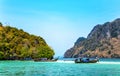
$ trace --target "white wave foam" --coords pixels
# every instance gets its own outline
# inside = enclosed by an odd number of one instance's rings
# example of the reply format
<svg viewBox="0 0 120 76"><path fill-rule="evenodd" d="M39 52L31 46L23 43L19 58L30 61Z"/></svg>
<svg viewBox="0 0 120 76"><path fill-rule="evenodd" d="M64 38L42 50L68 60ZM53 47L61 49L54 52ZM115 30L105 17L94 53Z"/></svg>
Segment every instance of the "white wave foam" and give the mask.
<svg viewBox="0 0 120 76"><path fill-rule="evenodd" d="M99 61L101 62L97 62L97 64L120 64L120 62L111 62ZM58 60L55 62L60 63L76 63L74 61L62 60Z"/></svg>
<svg viewBox="0 0 120 76"><path fill-rule="evenodd" d="M70 61L62 60L57 60L58 63L74 63L74 61Z"/></svg>
<svg viewBox="0 0 120 76"><path fill-rule="evenodd" d="M120 62L105 62L104 62L101 61L96 63L100 64L120 64Z"/></svg>

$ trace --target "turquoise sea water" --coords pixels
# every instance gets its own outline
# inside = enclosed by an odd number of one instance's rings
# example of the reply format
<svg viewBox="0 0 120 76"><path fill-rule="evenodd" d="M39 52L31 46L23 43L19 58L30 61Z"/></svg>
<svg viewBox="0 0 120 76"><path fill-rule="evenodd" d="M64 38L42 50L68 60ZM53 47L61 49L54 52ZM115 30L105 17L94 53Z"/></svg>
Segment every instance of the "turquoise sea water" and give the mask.
<svg viewBox="0 0 120 76"><path fill-rule="evenodd" d="M61 60L57 62L42 62L26 61L0 61L0 76L120 76L120 59L102 59L101 61L97 63L83 64L76 64L72 61L61 61Z"/></svg>

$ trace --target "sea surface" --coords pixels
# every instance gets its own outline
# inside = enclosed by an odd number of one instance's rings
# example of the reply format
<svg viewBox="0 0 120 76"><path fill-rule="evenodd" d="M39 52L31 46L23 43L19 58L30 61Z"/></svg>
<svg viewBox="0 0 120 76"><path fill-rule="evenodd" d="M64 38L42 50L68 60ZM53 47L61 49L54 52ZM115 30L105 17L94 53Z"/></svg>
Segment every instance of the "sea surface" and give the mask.
<svg viewBox="0 0 120 76"><path fill-rule="evenodd" d="M120 76L120 59L99 59L101 60L97 63L91 63L75 64L74 61L70 61L66 60L65 61L61 60L59 60L56 62L42 62L26 61L0 61L0 76Z"/></svg>

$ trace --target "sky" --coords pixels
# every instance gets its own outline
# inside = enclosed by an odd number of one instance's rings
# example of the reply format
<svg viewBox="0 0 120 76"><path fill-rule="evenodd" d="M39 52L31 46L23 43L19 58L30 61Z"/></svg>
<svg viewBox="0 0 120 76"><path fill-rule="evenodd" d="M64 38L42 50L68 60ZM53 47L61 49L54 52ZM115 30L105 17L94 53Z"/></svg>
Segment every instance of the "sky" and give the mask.
<svg viewBox="0 0 120 76"><path fill-rule="evenodd" d="M66 50L71 48L74 44L76 40L80 37L87 37L87 36L93 28L94 26L98 24L102 24L106 22L115 20L116 18L120 18L120 0L0 0L0 22L1 22L5 25L9 25L13 27L18 27L16 28L22 29L27 32L31 34L32 34L43 37L50 47L54 49L55 51L55 56L63 56Z"/></svg>

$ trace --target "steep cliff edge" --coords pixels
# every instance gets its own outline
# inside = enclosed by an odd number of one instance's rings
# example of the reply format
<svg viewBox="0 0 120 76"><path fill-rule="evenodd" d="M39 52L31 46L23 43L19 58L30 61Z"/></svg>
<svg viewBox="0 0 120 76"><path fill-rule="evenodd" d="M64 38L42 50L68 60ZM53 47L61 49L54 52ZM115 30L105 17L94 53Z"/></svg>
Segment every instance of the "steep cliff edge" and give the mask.
<svg viewBox="0 0 120 76"><path fill-rule="evenodd" d="M65 52L64 57L96 57L96 56L104 58L119 58L120 56L120 18L117 19L111 22L107 22L102 25L100 24L96 25L93 29L89 34L86 39L82 37L79 38L75 43L73 47L69 49Z"/></svg>

